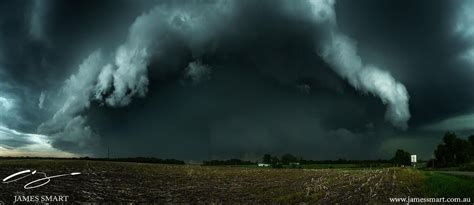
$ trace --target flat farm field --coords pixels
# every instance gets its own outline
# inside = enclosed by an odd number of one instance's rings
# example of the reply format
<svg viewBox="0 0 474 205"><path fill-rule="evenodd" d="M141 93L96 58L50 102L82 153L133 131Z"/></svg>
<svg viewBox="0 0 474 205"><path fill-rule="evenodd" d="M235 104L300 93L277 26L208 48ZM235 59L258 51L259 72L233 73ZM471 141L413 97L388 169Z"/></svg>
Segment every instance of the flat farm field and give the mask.
<svg viewBox="0 0 474 205"><path fill-rule="evenodd" d="M34 189L24 189L25 184L41 177L38 173L14 182L0 184L0 200L9 204L14 201L14 196L43 195L68 195L70 202L134 202L161 203L165 202L188 203L280 203L346 203L355 204L378 203L389 203L389 197L419 197L423 196L424 172L411 169L392 168L374 169L356 169L352 170L336 169L281 169L211 166L187 165L172 165L76 160L0 160L0 179L23 170L37 170L51 176L81 171L80 175L68 176L51 179L49 183Z"/></svg>

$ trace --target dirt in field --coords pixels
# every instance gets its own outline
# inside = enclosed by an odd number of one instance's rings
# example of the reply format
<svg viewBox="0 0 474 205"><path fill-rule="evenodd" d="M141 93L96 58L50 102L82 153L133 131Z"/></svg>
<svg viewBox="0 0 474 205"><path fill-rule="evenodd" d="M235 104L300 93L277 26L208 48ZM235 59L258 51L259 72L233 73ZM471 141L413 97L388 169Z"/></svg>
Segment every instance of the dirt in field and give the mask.
<svg viewBox="0 0 474 205"><path fill-rule="evenodd" d="M81 171L81 175L63 177L53 179L47 184L36 189L24 190L24 185L38 178L38 173L19 181L6 184L0 184L0 200L9 204L14 201L14 196L43 195L69 195L69 202L145 202L212 203L227 203L231 202L242 203L299 203L303 202L312 203L343 203L360 204L374 202L388 203L389 197L396 197L417 196L422 183L421 173L408 169L345 170L335 169L320 169L316 170L294 169L249 168L237 167L206 167L195 165L168 165L87 161L31 160L5 160L0 162L0 175L1 179L13 173L27 169L41 171L50 176Z"/></svg>

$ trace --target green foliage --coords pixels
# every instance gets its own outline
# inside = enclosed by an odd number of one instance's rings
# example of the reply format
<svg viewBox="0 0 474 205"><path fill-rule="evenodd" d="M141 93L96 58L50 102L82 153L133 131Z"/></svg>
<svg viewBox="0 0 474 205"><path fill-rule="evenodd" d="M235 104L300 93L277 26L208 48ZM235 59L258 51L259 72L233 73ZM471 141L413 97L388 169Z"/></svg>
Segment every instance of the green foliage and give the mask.
<svg viewBox="0 0 474 205"><path fill-rule="evenodd" d="M474 145L474 135L470 135L468 138L469 143L472 145Z"/></svg>
<svg viewBox="0 0 474 205"><path fill-rule="evenodd" d="M454 132L447 132L443 138L443 143L438 145L436 151L435 149L435 154L437 167L449 167L458 166L462 164L470 162L473 152L474 147L470 142L472 138L468 141L463 139L457 138Z"/></svg>
<svg viewBox="0 0 474 205"><path fill-rule="evenodd" d="M294 156L290 154L284 154L281 158L281 162L286 165L287 165L292 162L296 162L298 161L297 157Z"/></svg>
<svg viewBox="0 0 474 205"><path fill-rule="evenodd" d="M270 166L272 166L272 168L284 168L282 164L280 163L274 163Z"/></svg>
<svg viewBox="0 0 474 205"><path fill-rule="evenodd" d="M474 135L470 135L468 138L468 141L470 145L470 157L471 161L474 160Z"/></svg>
<svg viewBox="0 0 474 205"><path fill-rule="evenodd" d="M265 154L263 157L263 163L270 164L271 162L272 156L269 154Z"/></svg>
<svg viewBox="0 0 474 205"><path fill-rule="evenodd" d="M275 156L274 155L271 159L271 164L274 165L281 163L280 162L279 158Z"/></svg>
<svg viewBox="0 0 474 205"><path fill-rule="evenodd" d="M397 164L398 165L410 165L411 163L410 154L411 156L411 154L401 149L398 149L395 154L394 158L392 159L393 163Z"/></svg>
<svg viewBox="0 0 474 205"><path fill-rule="evenodd" d="M470 162L472 163L467 163L462 165L459 167L459 171L469 171L473 172L474 170L474 162Z"/></svg>
<svg viewBox="0 0 474 205"><path fill-rule="evenodd" d="M457 176L450 175L432 172L425 172L423 191L425 197L458 197L462 198L467 197L474 198L474 179L469 177Z"/></svg>
<svg viewBox="0 0 474 205"><path fill-rule="evenodd" d="M246 161L238 159L231 159L227 160L217 160L203 161L203 165L206 166L211 166L228 165L255 165L255 163L250 161Z"/></svg>

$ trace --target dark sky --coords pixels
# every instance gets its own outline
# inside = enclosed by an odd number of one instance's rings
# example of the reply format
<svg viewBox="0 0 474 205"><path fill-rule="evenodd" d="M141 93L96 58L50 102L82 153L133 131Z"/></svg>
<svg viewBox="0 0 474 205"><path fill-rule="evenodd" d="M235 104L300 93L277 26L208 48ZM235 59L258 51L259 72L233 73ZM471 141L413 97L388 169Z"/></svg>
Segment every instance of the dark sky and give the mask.
<svg viewBox="0 0 474 205"><path fill-rule="evenodd" d="M418 0L338 0L308 0L170 1L131 1L111 0L89 1L22 0L16 1L0 1L0 155L76 156L105 156L109 147L112 157L150 156L190 160L221 159L234 157L255 160L265 153L280 155L288 153L313 159L371 159L391 157L396 149L403 148L425 159L429 158L445 131L454 131L462 138L474 132L474 35L474 3L470 1Z"/></svg>

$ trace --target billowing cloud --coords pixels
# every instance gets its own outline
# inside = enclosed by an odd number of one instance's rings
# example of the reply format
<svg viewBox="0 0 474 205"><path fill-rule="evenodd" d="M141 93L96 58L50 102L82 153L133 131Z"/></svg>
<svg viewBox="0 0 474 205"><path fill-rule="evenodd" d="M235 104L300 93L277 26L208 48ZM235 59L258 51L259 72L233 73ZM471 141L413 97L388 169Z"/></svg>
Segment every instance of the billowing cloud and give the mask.
<svg viewBox="0 0 474 205"><path fill-rule="evenodd" d="M334 0L308 0L312 12L314 16L316 21L321 24L329 24L330 27L334 27L337 26L336 15L334 8L336 1Z"/></svg>
<svg viewBox="0 0 474 205"><path fill-rule="evenodd" d="M110 91L112 86L113 78L113 71L114 73L113 66L110 64L106 64L108 65L104 66L99 75L97 81L97 83L94 89L95 91L95 99L99 100L103 100L103 96L106 95L107 95L107 91Z"/></svg>
<svg viewBox="0 0 474 205"><path fill-rule="evenodd" d="M0 96L0 125L5 124L13 124L18 125L16 124L24 123L25 121L22 117L18 115L19 111L19 104L18 99L13 96Z"/></svg>
<svg viewBox="0 0 474 205"><path fill-rule="evenodd" d="M394 79L390 73L374 66L364 64L361 58L358 54L357 47L355 41L342 33L338 30L334 8L335 1L331 0L310 0L312 6L314 17L318 23L325 25L328 29L328 36L322 44L322 48L320 48L320 54L327 63L330 64L332 69L357 89L363 92L373 94L379 97L383 103L387 105L386 119L394 125L403 129L407 129L407 123L410 118L409 105L409 95L404 85Z"/></svg>
<svg viewBox="0 0 474 205"><path fill-rule="evenodd" d="M246 12L244 4L235 7L235 2L221 1L204 3L161 4L136 18L128 30L128 34L125 41L109 54L102 51L94 51L79 67L78 72L70 76L63 86L56 102L57 109L52 118L39 126L38 131L53 137L56 145L71 147L65 144L78 143L84 148L89 141L96 140L99 135L88 124L85 110L90 107L93 102L112 107L121 107L129 105L134 97L146 97L150 83L150 72L162 74L168 72L179 72L184 73L182 82L199 83L210 79L212 65L208 65L202 62L202 58L213 54L219 44L229 43L226 39L232 36L227 30L231 28L231 23L242 17L233 12ZM370 65L365 65L357 52L356 43L348 37L338 31L334 6L335 2L328 0L311 0L310 14L308 22L314 23L313 27L318 27L327 34L325 38L313 37L313 42L320 45L319 50L322 57L338 75L345 79L358 90L378 96L387 107L386 118L394 125L405 129L410 115L408 108L408 95L404 86L393 78L389 72ZM184 66L177 68L165 63L181 48L188 51L190 56L186 58L190 61ZM286 16L285 11L292 15L299 14L306 5L291 5L282 1L280 7L270 12L284 12L277 15ZM301 90L309 94L311 86L305 83Z"/></svg>
<svg viewBox="0 0 474 205"><path fill-rule="evenodd" d="M111 94L103 98L108 105L115 106L124 106L129 104L133 96L144 97L148 90L149 79L147 75L150 59L154 56L158 61L162 58L166 58L166 44L178 39L173 39L168 36L172 35L176 35L183 38L191 49L203 43L213 35L208 30L214 30L214 27L210 27L214 20L216 20L216 16L223 15L225 5L220 3L207 4L192 4L191 6L185 5L181 7L169 7L158 6L146 13L138 17L130 28L127 40L124 44L120 45L115 53L115 57L114 62L102 72L98 84L96 93L102 94L107 93L112 89ZM165 70L168 68L159 68ZM193 67L193 71L197 71Z"/></svg>
<svg viewBox="0 0 474 205"><path fill-rule="evenodd" d="M0 2L0 98L0 123L21 133L33 133L37 130L51 141L53 147L83 154L102 155L104 146L110 146L119 156L150 156L204 159L208 156L239 157L241 153L302 153L302 157L368 157L381 143L394 144L390 150L416 141L384 139L400 137L400 133L415 132L405 138L424 136L450 128L460 130L464 121L450 120L471 113L474 95L469 88L473 86L472 63L474 58L469 1L447 2L406 1L338 0L315 0L291 1L280 0L240 1L122 1L30 1ZM449 124L430 129L420 129L424 124L449 120ZM448 22L453 14L463 20L458 23ZM453 13L448 11L452 6L466 4ZM406 129L408 120L410 127L406 130L393 129L393 125ZM371 121L371 133L364 131ZM408 15L392 15L402 11ZM128 149L118 149L126 144Z"/></svg>
<svg viewBox="0 0 474 205"><path fill-rule="evenodd" d="M84 148L85 144L95 137L95 133L91 131L90 127L85 124L85 118L81 116L81 111L90 106L90 100L93 94L96 79L105 63L103 55L100 51L94 51L79 67L78 72L67 79L59 94L59 106L52 118L38 127L38 131L41 133L47 134L59 140L64 140L82 145L80 148Z"/></svg>
<svg viewBox="0 0 474 205"><path fill-rule="evenodd" d="M188 81L192 84L197 84L210 79L211 75L211 67L208 66L203 64L199 61L194 61L196 62L190 62L188 66L186 67L184 75L184 80Z"/></svg>
<svg viewBox="0 0 474 205"><path fill-rule="evenodd" d="M13 108L14 104L12 99L9 99L4 97L0 97L0 108L2 112L3 113L7 112Z"/></svg>
<svg viewBox="0 0 474 205"><path fill-rule="evenodd" d="M93 99L113 107L127 106L134 96L145 97L148 90L148 67L153 56L156 61L167 58L166 47L167 41L185 40L189 47L196 50L195 55L200 55L198 47L213 35L207 35L210 29L209 25L227 10L224 4L218 3L212 4L195 4L191 6L175 7L158 6L138 17L129 29L127 40L109 57L103 55L101 51L94 51L79 67L79 71L68 79L61 90L60 99L61 103L57 111L50 120L40 125L38 129L39 133L46 133L56 138L57 142L74 142L85 146L86 142L96 138L97 134L87 125L86 118L81 115L82 111L90 106ZM199 82L209 78L210 68L198 62L191 62L186 69L185 77L190 79L194 82ZM178 36L173 39L169 36ZM215 10L219 12L209 12ZM160 68L164 70L169 68Z"/></svg>

